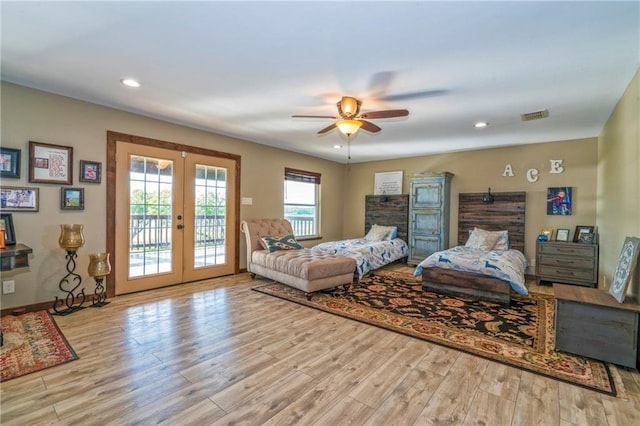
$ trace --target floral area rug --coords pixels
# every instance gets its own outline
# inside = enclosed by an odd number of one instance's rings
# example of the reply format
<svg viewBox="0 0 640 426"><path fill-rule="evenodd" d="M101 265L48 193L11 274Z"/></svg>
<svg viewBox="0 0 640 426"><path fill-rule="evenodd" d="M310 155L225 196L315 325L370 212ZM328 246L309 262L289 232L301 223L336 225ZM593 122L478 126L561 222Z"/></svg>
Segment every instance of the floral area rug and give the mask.
<svg viewBox="0 0 640 426"><path fill-rule="evenodd" d="M260 285L252 290L281 298L324 311L467 352L529 371L614 396L618 393L616 385L609 365L603 362L554 350L554 299L551 295L531 294L525 297L513 293L509 307L468 297L450 296L423 290L420 281L407 273L388 271L378 271L351 285L346 291L343 287L316 293L309 302L303 292L279 283Z"/></svg>
<svg viewBox="0 0 640 426"><path fill-rule="evenodd" d="M46 311L39 311L16 316L9 315L1 317L1 324L3 344L0 348L0 381L4 381L31 373L74 360L78 358L76 354L62 334L50 313Z"/></svg>

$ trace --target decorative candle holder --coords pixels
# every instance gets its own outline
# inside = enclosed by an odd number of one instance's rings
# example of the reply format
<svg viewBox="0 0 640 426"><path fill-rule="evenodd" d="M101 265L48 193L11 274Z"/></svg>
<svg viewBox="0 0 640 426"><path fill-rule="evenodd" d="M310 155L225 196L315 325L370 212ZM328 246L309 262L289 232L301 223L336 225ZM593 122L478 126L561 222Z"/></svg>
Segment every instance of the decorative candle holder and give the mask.
<svg viewBox="0 0 640 426"><path fill-rule="evenodd" d="M53 304L53 309L56 315L67 315L83 308L86 297L82 288L76 295L76 293L82 282L81 276L75 273L76 264L77 250L84 245L83 224L60 224L61 230L58 242L61 248L65 249L67 253L66 258L67 261L66 266L67 274L62 279L59 284L59 289L67 293L64 300L57 297ZM59 309L57 305L65 306L65 309Z"/></svg>
<svg viewBox="0 0 640 426"><path fill-rule="evenodd" d="M95 295L93 296L92 307L102 307L110 302L106 302L106 293L103 284L104 278L111 273L111 266L109 260L110 253L97 253L93 254L89 254L89 259L88 274L94 278L96 283Z"/></svg>

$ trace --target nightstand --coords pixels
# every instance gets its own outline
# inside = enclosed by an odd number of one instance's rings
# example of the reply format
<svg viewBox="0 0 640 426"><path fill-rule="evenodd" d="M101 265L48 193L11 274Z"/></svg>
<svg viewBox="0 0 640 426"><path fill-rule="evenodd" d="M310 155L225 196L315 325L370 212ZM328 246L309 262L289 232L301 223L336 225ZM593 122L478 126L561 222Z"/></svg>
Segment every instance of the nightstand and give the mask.
<svg viewBox="0 0 640 426"><path fill-rule="evenodd" d="M539 284L543 282L565 283L590 287L597 287L598 277L598 244L593 244L549 241L551 242L545 242L537 241L536 250L536 276Z"/></svg>

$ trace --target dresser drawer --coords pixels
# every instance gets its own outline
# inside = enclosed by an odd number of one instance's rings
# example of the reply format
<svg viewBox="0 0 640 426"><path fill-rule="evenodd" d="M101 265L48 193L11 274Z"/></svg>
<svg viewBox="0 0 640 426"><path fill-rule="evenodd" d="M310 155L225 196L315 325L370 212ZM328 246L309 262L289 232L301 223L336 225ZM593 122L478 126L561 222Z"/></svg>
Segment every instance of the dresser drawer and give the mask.
<svg viewBox="0 0 640 426"><path fill-rule="evenodd" d="M585 257L592 258L596 256L597 245L591 244L584 244L572 243L562 244L556 243L548 244L542 243L538 245L538 253L541 254L553 255L570 256Z"/></svg>
<svg viewBox="0 0 640 426"><path fill-rule="evenodd" d="M576 269L559 267L544 265L538 265L538 275L547 279L556 279L561 282L563 279L577 281L593 282L596 278L594 268L586 269Z"/></svg>
<svg viewBox="0 0 640 426"><path fill-rule="evenodd" d="M557 267L573 268L590 269L594 269L593 258L567 257L561 257L550 255L539 255L538 260L539 264L548 266Z"/></svg>

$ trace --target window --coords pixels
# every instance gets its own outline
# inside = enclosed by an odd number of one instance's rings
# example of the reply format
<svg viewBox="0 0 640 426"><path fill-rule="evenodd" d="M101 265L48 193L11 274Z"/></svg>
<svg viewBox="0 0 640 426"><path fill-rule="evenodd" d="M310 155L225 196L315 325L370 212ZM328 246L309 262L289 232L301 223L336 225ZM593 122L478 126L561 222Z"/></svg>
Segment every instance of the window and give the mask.
<svg viewBox="0 0 640 426"><path fill-rule="evenodd" d="M319 226L318 222L319 212L319 196L320 174L287 168L285 168L284 193L284 218L291 222L296 237L313 237L319 235Z"/></svg>

